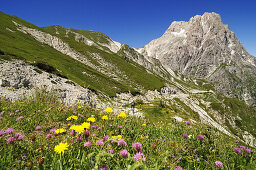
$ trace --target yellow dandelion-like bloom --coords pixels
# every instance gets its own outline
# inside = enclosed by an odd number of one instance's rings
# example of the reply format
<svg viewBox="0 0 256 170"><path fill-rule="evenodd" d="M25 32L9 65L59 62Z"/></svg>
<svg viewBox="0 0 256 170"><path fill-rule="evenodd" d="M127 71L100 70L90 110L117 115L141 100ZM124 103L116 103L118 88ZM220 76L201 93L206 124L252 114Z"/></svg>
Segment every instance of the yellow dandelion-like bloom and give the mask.
<svg viewBox="0 0 256 170"><path fill-rule="evenodd" d="M65 129L61 128L56 130L55 129L55 133L60 134L65 132Z"/></svg>
<svg viewBox="0 0 256 170"><path fill-rule="evenodd" d="M68 121L72 119L77 120L78 118L78 116L75 116L73 115L69 117L66 119Z"/></svg>
<svg viewBox="0 0 256 170"><path fill-rule="evenodd" d="M118 136L113 136L111 137L117 140L123 139L122 138L122 136L120 135L116 135Z"/></svg>
<svg viewBox="0 0 256 170"><path fill-rule="evenodd" d="M128 117L127 116L125 112L120 112L121 113L117 116L119 117L124 118Z"/></svg>
<svg viewBox="0 0 256 170"><path fill-rule="evenodd" d="M60 154L63 153L64 153L65 150L68 150L69 145L66 143L61 143L63 142L59 143L59 144L55 146L54 151Z"/></svg>
<svg viewBox="0 0 256 170"><path fill-rule="evenodd" d="M85 122L80 126L82 126L86 129L89 129L90 128L90 124L91 123Z"/></svg>
<svg viewBox="0 0 256 170"><path fill-rule="evenodd" d="M107 117L109 116L105 115L100 118L103 120L107 120L109 118Z"/></svg>
<svg viewBox="0 0 256 170"><path fill-rule="evenodd" d="M74 130L78 133L80 134L84 132L84 127L81 125L77 125Z"/></svg>
<svg viewBox="0 0 256 170"><path fill-rule="evenodd" d="M95 122L96 120L94 117L90 117L86 120L89 122Z"/></svg>
<svg viewBox="0 0 256 170"><path fill-rule="evenodd" d="M121 106L118 108L122 109L124 107Z"/></svg>
<svg viewBox="0 0 256 170"><path fill-rule="evenodd" d="M81 109L82 107L83 106L78 106L78 109Z"/></svg>
<svg viewBox="0 0 256 170"><path fill-rule="evenodd" d="M105 112L110 113L114 112L113 111L111 107L109 107L105 109Z"/></svg>
<svg viewBox="0 0 256 170"><path fill-rule="evenodd" d="M143 125L142 123L142 126L146 126L145 122Z"/></svg>

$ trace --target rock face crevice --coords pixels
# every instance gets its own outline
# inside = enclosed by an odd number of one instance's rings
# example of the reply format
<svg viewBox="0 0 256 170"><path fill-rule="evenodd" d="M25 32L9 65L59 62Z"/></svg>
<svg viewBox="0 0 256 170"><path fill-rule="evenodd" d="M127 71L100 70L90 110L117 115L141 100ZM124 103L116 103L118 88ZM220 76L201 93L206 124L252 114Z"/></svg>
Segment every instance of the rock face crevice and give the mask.
<svg viewBox="0 0 256 170"><path fill-rule="evenodd" d="M164 34L159 38L152 41L141 49L137 50L149 58L157 58L167 70L171 69L180 73L197 78L202 78L214 83L216 90L224 94L229 97L237 97L243 100L250 105L255 105L255 95L253 94L254 86L249 88L249 81L247 80L255 79L256 67L256 59L248 53L236 36L229 28L228 26L223 24L220 15L213 13L206 13L202 16L198 15L192 18L187 22L182 21L180 22L173 22ZM238 95L236 91L240 91Z"/></svg>

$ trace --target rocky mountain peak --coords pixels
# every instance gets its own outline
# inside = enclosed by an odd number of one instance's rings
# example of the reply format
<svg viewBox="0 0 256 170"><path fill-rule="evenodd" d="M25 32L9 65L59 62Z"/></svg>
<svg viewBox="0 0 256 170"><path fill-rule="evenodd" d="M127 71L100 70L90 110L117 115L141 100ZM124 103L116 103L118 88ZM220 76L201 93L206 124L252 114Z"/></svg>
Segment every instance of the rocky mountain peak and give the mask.
<svg viewBox="0 0 256 170"><path fill-rule="evenodd" d="M234 97L234 91L243 87L250 78L248 78L256 72L256 65L255 58L248 53L236 36L227 25L223 24L220 15L215 13L205 13L202 15L197 15L191 18L188 22L182 21L176 22L178 21L173 22L163 35L159 38L152 41L141 49L137 50L149 58L153 58L158 59L167 70L175 71L193 77L206 79L214 83L218 91L225 94L230 97ZM243 99L248 101L248 90L243 89L239 95L235 94L235 97L243 95L247 97ZM240 82L246 83L243 86Z"/></svg>

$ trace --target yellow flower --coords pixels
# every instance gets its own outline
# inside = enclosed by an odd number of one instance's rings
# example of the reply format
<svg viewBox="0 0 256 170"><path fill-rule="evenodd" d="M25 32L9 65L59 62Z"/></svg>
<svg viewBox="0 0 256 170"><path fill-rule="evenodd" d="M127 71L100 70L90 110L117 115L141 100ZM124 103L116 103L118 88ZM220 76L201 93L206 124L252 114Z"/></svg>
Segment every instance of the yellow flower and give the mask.
<svg viewBox="0 0 256 170"><path fill-rule="evenodd" d="M111 107L110 107L109 107L104 110L108 113L114 112L113 111Z"/></svg>
<svg viewBox="0 0 256 170"><path fill-rule="evenodd" d="M122 138L122 136L120 135L116 135L118 136L113 136L111 137L117 140L123 139Z"/></svg>
<svg viewBox="0 0 256 170"><path fill-rule="evenodd" d="M118 108L122 109L124 107L121 106Z"/></svg>
<svg viewBox="0 0 256 170"><path fill-rule="evenodd" d="M143 125L142 123L142 126L146 126L145 122Z"/></svg>
<svg viewBox="0 0 256 170"><path fill-rule="evenodd" d="M82 125L85 129L89 129L90 127L90 123L86 122L85 121Z"/></svg>
<svg viewBox="0 0 256 170"><path fill-rule="evenodd" d="M20 96L22 93L19 93Z"/></svg>
<svg viewBox="0 0 256 170"><path fill-rule="evenodd" d="M119 117L126 118L127 116L125 112L119 112L121 113L117 116Z"/></svg>
<svg viewBox="0 0 256 170"><path fill-rule="evenodd" d="M64 130L66 129L61 128L56 130L55 129L55 133L60 134L66 131Z"/></svg>
<svg viewBox="0 0 256 170"><path fill-rule="evenodd" d="M60 153L64 153L65 150L68 150L69 145L66 143L61 143L63 142L59 143L59 144L55 146L54 151L60 154Z"/></svg>
<svg viewBox="0 0 256 170"><path fill-rule="evenodd" d="M71 116L66 119L67 121L72 119L77 120L78 118L79 117L73 115Z"/></svg>
<svg viewBox="0 0 256 170"><path fill-rule="evenodd" d="M94 117L90 117L86 120L89 122L95 122L96 120Z"/></svg>
<svg viewBox="0 0 256 170"><path fill-rule="evenodd" d="M83 108L81 107L83 106L78 106L79 109Z"/></svg>
<svg viewBox="0 0 256 170"><path fill-rule="evenodd" d="M107 120L109 118L107 117L109 116L105 115L100 118L103 120Z"/></svg>

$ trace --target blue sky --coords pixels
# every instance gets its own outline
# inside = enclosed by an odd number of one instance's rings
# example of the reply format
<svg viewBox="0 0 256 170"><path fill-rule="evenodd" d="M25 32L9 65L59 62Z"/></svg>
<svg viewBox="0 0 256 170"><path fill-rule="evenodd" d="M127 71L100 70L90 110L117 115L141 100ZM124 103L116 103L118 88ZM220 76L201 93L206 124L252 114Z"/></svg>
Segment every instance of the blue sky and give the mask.
<svg viewBox="0 0 256 170"><path fill-rule="evenodd" d="M256 2L253 0L248 1L246 0L239 1L233 0L216 0L212 1L204 0L148 0L92 0L22 0L1 0L0 7L0 11L4 12L8 14L13 14L38 26L60 25L69 28L74 28L86 30L93 30L100 31L106 34L114 40L127 44L133 47L142 47L152 40L161 36L173 21L188 21L192 16L201 15L205 12L215 12L220 14L224 24L228 24L230 28L236 35L251 55L256 56Z"/></svg>

